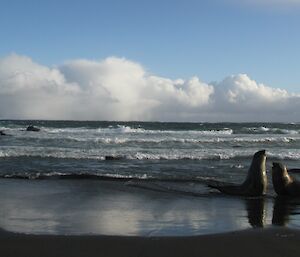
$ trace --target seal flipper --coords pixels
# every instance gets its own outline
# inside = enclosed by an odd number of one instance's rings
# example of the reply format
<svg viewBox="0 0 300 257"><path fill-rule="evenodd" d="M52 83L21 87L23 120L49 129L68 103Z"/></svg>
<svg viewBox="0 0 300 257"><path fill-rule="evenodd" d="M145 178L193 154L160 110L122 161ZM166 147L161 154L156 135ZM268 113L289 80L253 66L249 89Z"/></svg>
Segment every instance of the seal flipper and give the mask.
<svg viewBox="0 0 300 257"><path fill-rule="evenodd" d="M217 181L210 181L207 185L208 187L219 190L220 192L232 195L239 195L244 193L240 191L242 190L241 186L233 184L234 183L229 183Z"/></svg>
<svg viewBox="0 0 300 257"><path fill-rule="evenodd" d="M255 153L252 160L248 173L246 180L242 184L238 185L214 181L206 184L208 185L206 186L217 189L223 193L232 195L251 196L263 196L266 192L267 185L266 166L265 161L266 163L266 153L264 149Z"/></svg>
<svg viewBox="0 0 300 257"><path fill-rule="evenodd" d="M215 180L209 180L206 185L211 188L219 189L220 188L230 186L234 186L234 184L232 183L227 182L223 182Z"/></svg>

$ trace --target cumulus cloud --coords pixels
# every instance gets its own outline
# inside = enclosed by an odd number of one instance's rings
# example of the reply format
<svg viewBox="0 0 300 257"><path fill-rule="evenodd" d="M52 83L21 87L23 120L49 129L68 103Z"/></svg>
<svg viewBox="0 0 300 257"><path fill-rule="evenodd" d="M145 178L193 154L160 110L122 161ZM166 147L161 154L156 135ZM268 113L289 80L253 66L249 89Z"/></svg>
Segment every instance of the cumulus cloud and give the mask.
<svg viewBox="0 0 300 257"><path fill-rule="evenodd" d="M55 68L51 68L38 64L28 57L13 54L0 59L0 118L33 119L69 119L92 120L151 120L174 121L300 121L296 111L300 106L300 96L291 94L284 90L272 88L250 79L247 75L243 74L227 77L223 81L211 84L203 82L197 77L184 80L180 79L174 80L153 75L147 72L141 64L123 58L111 57L99 61L83 60L73 60Z"/></svg>
<svg viewBox="0 0 300 257"><path fill-rule="evenodd" d="M17 118L50 118L52 119L65 117L61 110L66 110L73 107L74 96L78 95L80 88L75 84L68 83L66 82L63 74L57 69L51 69L33 62L29 57L13 54L0 60L0 117Z"/></svg>
<svg viewBox="0 0 300 257"><path fill-rule="evenodd" d="M300 116L298 115L297 110L300 106L300 95L293 94L289 93L285 90L277 88L273 88L257 82L251 79L245 74L237 74L239 75L229 76L219 83L215 83L215 87L217 92L215 96L215 111L219 110L218 114L226 120L237 121L299 121Z"/></svg>

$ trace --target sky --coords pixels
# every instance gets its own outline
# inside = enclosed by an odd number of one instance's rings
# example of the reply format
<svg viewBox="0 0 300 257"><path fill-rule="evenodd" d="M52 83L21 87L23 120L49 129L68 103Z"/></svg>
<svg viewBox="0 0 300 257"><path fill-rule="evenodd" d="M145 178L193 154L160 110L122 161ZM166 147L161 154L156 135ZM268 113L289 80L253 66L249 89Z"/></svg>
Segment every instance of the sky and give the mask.
<svg viewBox="0 0 300 257"><path fill-rule="evenodd" d="M149 1L139 0L38 0L0 0L0 118L32 119L129 120L195 121L272 121L299 122L300 118L296 108L300 107L300 76L299 67L300 53L299 49L300 41L300 0L181 0L153 0Z"/></svg>

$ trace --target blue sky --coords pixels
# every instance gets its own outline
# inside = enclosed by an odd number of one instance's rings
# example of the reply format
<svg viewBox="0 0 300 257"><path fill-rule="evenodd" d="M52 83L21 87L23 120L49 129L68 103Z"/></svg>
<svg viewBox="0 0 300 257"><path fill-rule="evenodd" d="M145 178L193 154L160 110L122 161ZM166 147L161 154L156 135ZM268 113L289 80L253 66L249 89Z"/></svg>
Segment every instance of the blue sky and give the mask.
<svg viewBox="0 0 300 257"><path fill-rule="evenodd" d="M67 60L82 58L93 60L103 59L110 56L124 57L139 63L149 72L157 75L174 79L196 76L207 82L223 80L227 75L245 73L257 81L273 87L279 87L295 93L300 93L299 51L300 41L300 1L286 1L282 5L281 0L263 0L258 4L239 4L233 0L212 0L206 1L186 0L182 1L160 0L145 1L141 0L118 0L98 1L88 0L82 1L48 0L1 0L0 17L0 57L13 53L28 56L37 62L50 67L63 64Z"/></svg>
<svg viewBox="0 0 300 257"><path fill-rule="evenodd" d="M247 122L251 121L300 122L300 74L299 69L300 47L300 0L147 0L71 0L0 0L0 118L29 119L130 120L191 121L209 121L213 122L226 121Z"/></svg>

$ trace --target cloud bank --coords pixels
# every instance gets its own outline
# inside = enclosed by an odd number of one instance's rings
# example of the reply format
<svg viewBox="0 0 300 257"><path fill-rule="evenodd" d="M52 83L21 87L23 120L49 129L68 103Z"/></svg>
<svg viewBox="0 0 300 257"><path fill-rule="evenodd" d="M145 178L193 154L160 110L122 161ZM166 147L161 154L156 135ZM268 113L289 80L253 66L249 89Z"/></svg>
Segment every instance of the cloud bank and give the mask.
<svg viewBox="0 0 300 257"><path fill-rule="evenodd" d="M134 120L149 121L153 120L168 121L206 121L210 122L227 121L239 122L254 121L280 121L289 122L300 121L298 110L300 106L300 95L292 94L282 89L274 88L258 83L245 74L230 76L219 82L209 83L202 82L197 76L186 80L180 79L174 80L153 75L149 73L138 63L122 58L110 57L100 61L82 60L73 60L54 68L47 67L34 62L30 57L12 54L0 59L0 119L51 119L96 120Z"/></svg>

